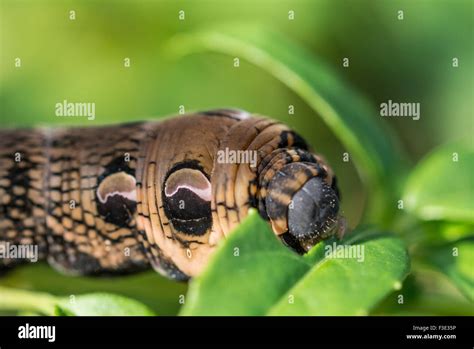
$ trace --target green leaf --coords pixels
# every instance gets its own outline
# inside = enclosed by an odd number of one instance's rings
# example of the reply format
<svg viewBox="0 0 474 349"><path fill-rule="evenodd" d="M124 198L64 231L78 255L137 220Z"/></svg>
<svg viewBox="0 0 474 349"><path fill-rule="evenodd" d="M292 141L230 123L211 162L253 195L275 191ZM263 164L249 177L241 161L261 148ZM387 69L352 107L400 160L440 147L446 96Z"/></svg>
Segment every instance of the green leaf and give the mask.
<svg viewBox="0 0 474 349"><path fill-rule="evenodd" d="M474 223L474 149L470 146L459 143L444 146L432 152L423 160L417 166L408 178L404 192L405 208L423 220L436 220L457 221Z"/></svg>
<svg viewBox="0 0 474 349"><path fill-rule="evenodd" d="M64 299L57 305L55 315L97 316L151 316L155 315L150 309L141 303L132 299L117 295L102 293L94 293L92 294L81 295Z"/></svg>
<svg viewBox="0 0 474 349"><path fill-rule="evenodd" d="M83 276L72 277L57 272L46 263L40 262L28 264L10 271L0 278L0 305L1 307L2 296L1 287L7 287L13 289L24 287L35 291L33 302L38 293L65 295L79 295L93 293L100 293L117 294L137 300L146 305L156 313L162 316L176 315L181 307L178 301L179 295L186 294L187 288L187 283L181 283L164 278L152 270L122 277L102 278ZM24 280L28 281L26 286Z"/></svg>
<svg viewBox="0 0 474 349"><path fill-rule="evenodd" d="M263 315L269 307L276 302L287 289L289 284L295 283L312 265L288 249L284 248L269 229L268 224L259 218L257 213L252 210L250 214L226 240L224 246L217 251L200 277L192 281L182 315Z"/></svg>
<svg viewBox="0 0 474 349"><path fill-rule="evenodd" d="M24 312L36 312L45 315L54 315L55 307L58 301L58 298L49 294L42 292L34 292L26 290L9 288L9 287L0 286L0 310L4 310Z"/></svg>
<svg viewBox="0 0 474 349"><path fill-rule="evenodd" d="M428 262L451 279L451 280L458 288L469 300L474 301L474 236L472 236L452 243L441 246L437 246L424 247L425 254L423 259Z"/></svg>
<svg viewBox="0 0 474 349"><path fill-rule="evenodd" d="M474 224L470 224L461 222L445 221L423 221L418 228L407 233L408 234L414 234L413 243L420 244L420 245L435 244L440 245L454 242L473 235L474 231Z"/></svg>
<svg viewBox="0 0 474 349"><path fill-rule="evenodd" d="M344 244L363 247L364 259L348 258L344 259L324 258L313 267L270 311L269 315L367 315L372 308L387 294L394 289L401 287L401 279L408 271L408 256L404 247L400 240L393 236L386 234L373 233L369 231L357 235L353 238L343 242ZM293 303L288 302L290 295L295 299Z"/></svg>
<svg viewBox="0 0 474 349"><path fill-rule="evenodd" d="M30 313L37 313L45 315L70 316L148 316L155 315L148 307L139 302L129 298L117 295L105 293L96 293L74 296L67 298L58 297L42 292L37 292L0 286L0 311L5 310L18 311L23 314Z"/></svg>
<svg viewBox="0 0 474 349"><path fill-rule="evenodd" d="M186 302L181 314L186 315L353 315L366 314L386 295L395 288L399 287L409 268L409 259L403 243L394 235L363 230L353 232L337 245L359 246L364 248L364 261L359 262L353 258L332 258L324 253L337 241L332 240L319 244L304 257L297 255L284 246L276 239L267 222L263 221L256 212L252 211L249 215L218 249L204 272L191 282Z"/></svg>
<svg viewBox="0 0 474 349"><path fill-rule="evenodd" d="M356 159L356 165L362 177L367 182L369 190L373 190L377 195L381 195L379 188L389 180L398 178L396 174L403 171L402 157L398 146L377 118L372 107L339 77L330 67L295 43L276 33L260 27L246 24L221 27L174 36L165 48L165 52L173 57L177 57L203 51L215 51L244 59L267 71L301 97L323 120Z"/></svg>
<svg viewBox="0 0 474 349"><path fill-rule="evenodd" d="M437 270L427 266L418 264L412 258L412 271L408 277L404 281L402 289L395 291L386 297L376 308L371 311L371 315L382 316L446 316L474 316L474 308L471 301L465 298L448 278ZM403 295L403 303L400 305L400 295Z"/></svg>

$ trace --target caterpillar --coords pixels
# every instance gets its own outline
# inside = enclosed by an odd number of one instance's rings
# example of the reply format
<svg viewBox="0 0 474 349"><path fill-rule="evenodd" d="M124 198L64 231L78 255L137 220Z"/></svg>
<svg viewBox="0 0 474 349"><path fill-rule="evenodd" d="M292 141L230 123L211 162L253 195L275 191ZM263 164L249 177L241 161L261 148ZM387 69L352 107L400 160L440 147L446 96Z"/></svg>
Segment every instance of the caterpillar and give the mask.
<svg viewBox="0 0 474 349"><path fill-rule="evenodd" d="M240 110L221 109L182 115L160 121L147 121L113 126L0 130L0 245L33 245L38 247L38 258L46 260L55 270L74 275L113 275L130 273L151 268L174 280L188 280L201 272L218 244L244 219L250 209L255 208L270 225L275 234L284 244L298 253L304 253L321 240L334 235L342 236L345 229L344 219L339 215L339 193L334 173L322 157L312 152L302 137L280 122ZM0 269L8 269L22 262L13 258L1 258Z"/></svg>

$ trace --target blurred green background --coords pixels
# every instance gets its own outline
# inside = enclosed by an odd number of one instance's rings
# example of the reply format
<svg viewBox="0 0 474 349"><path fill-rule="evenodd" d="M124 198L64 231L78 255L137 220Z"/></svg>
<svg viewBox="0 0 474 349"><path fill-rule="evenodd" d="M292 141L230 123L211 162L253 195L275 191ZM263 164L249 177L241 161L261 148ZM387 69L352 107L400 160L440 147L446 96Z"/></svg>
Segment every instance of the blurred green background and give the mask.
<svg viewBox="0 0 474 349"><path fill-rule="evenodd" d="M89 126L157 118L176 113L182 104L187 112L218 107L235 107L270 116L289 124L307 139L317 152L324 154L337 173L343 197L343 210L351 226L356 226L361 217L366 199L366 193L352 163L342 162L343 146L307 104L268 73L242 60L238 69L234 68L232 57L214 53L195 54L175 61L166 57L165 45L176 33L187 33L218 23L255 23L280 32L330 65L346 81L365 96L377 113L379 104L388 100L421 103L421 120L413 121L409 118L380 118L399 137L413 165L434 146L463 137L472 137L473 124L474 74L473 24L474 6L473 1L341 1L246 1L43 1L1 0L0 105L0 127L54 126L60 124L81 124ZM179 308L178 295L186 293L186 286L167 281L152 272L113 280L62 277L42 264L17 270L1 281L4 285L42 290L61 295L90 292L95 290L115 292L140 300L161 314L175 314ZM55 104L66 99L71 102L96 102L96 119L92 122L80 117L55 117ZM342 67L343 57L350 58L350 67ZM179 10L185 10L185 21L178 20ZM288 115L289 104L295 105L295 115ZM295 11L295 21L288 20L289 10ZM459 67L452 68L453 57L459 58ZM129 69L123 66L126 57L132 61ZM76 20L69 20L70 10L75 10ZM404 20L398 20L398 10L404 10ZM15 67L15 58L21 58L21 68Z"/></svg>

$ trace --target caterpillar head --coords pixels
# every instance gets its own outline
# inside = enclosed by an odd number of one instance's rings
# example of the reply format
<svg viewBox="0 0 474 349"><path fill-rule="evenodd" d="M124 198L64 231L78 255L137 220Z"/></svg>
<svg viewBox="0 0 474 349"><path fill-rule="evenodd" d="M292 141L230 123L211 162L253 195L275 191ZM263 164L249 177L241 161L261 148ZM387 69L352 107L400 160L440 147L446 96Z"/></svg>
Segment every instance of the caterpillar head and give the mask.
<svg viewBox="0 0 474 349"><path fill-rule="evenodd" d="M263 218L270 221L273 231L287 245L299 253L304 253L318 242L333 235L343 236L346 221L339 215L339 194L334 173L322 157L312 153L303 138L285 125L270 119L256 117L251 118L243 117L229 130L217 153L234 154L236 161L218 161L214 165L212 177L213 208L216 212L213 217L215 231L221 228L226 236L243 217L249 206L256 207ZM242 150L244 155L239 163L239 155ZM246 161L252 158L254 152L254 162Z"/></svg>
<svg viewBox="0 0 474 349"><path fill-rule="evenodd" d="M275 233L279 236L284 243L299 253L303 253L307 251L319 241L335 235L341 238L345 230L345 221L339 214L339 193L335 177L322 159L300 149L295 151L304 161L287 163L276 170L271 168L266 170L271 172L262 176L271 178L264 180L261 196L260 214L267 216ZM285 153L291 152L285 149Z"/></svg>

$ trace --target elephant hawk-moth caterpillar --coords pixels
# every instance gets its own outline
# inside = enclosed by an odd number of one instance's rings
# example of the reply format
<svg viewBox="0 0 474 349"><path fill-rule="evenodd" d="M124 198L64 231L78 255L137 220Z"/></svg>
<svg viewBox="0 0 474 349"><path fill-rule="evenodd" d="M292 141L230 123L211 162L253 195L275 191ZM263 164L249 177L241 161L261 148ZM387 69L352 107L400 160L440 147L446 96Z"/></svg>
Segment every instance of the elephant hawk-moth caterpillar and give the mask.
<svg viewBox="0 0 474 349"><path fill-rule="evenodd" d="M64 272L83 275L122 274L144 269L150 266L167 277L183 281L200 273L218 243L236 227L253 206L271 225L272 229L285 245L302 254L319 241L335 234L341 235L345 227L339 215L339 194L333 172L323 159L310 151L305 141L287 126L276 121L238 110L222 109L186 115L155 122L144 122L113 126L54 129L0 130L0 244L37 245L40 259L46 259L54 267ZM255 163L237 161L233 158L217 160L223 151L255 155ZM4 257L0 262L0 269L9 268L22 261Z"/></svg>

